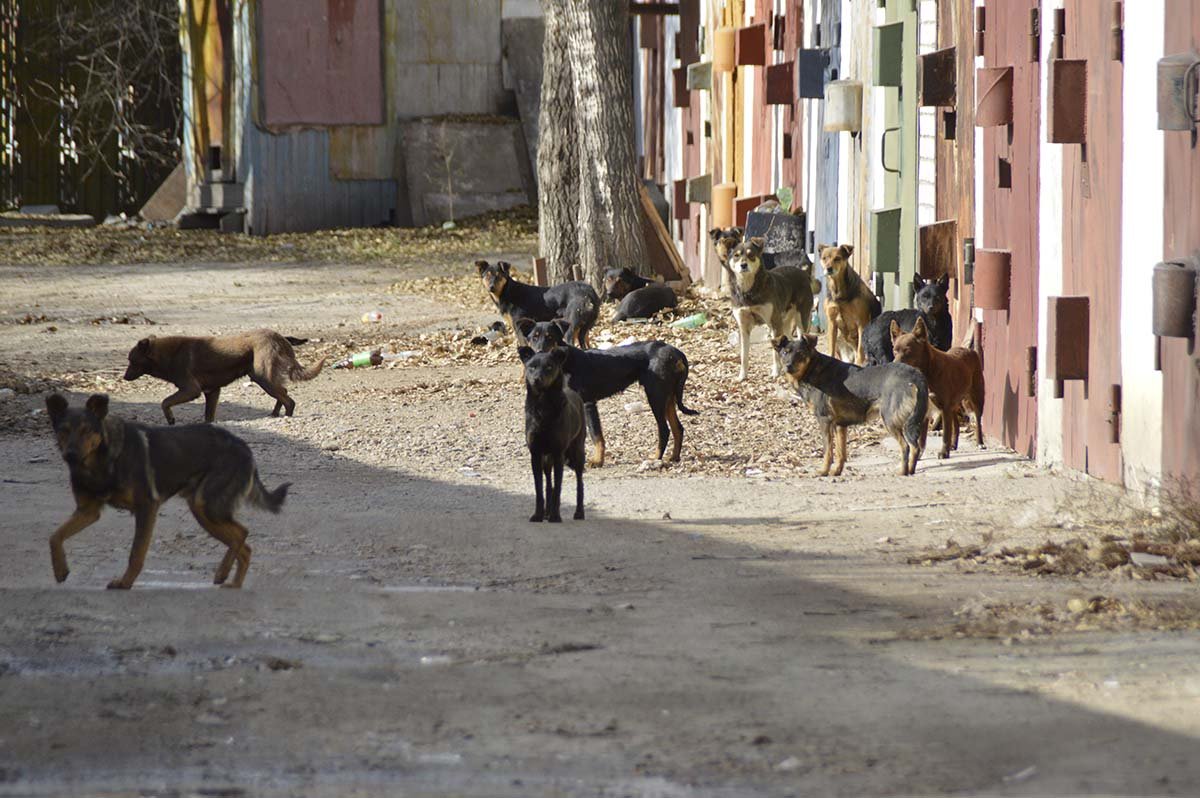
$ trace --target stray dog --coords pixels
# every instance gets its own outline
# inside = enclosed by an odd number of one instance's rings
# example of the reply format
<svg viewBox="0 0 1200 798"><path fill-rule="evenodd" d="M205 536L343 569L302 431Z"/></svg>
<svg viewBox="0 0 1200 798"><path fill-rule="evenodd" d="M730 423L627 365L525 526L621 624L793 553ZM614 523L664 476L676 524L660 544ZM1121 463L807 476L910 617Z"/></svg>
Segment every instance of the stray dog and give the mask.
<svg viewBox="0 0 1200 798"><path fill-rule="evenodd" d="M719 262L723 267L727 265L729 256L734 248L743 242L744 230L740 227L727 228L729 229L713 228L709 233L714 245Z"/></svg>
<svg viewBox="0 0 1200 798"><path fill-rule="evenodd" d="M525 421L526 440L530 453L536 493L535 513L529 518L530 522L561 522L561 490L565 462L576 473L576 503L574 519L584 520L584 498L583 475L585 454L583 408L579 395L564 384L563 368L568 356L566 348L537 354L527 346L518 347L518 354L523 364L526 388ZM544 476L545 494L541 485Z"/></svg>
<svg viewBox="0 0 1200 798"><path fill-rule="evenodd" d="M924 321L918 318L911 333L904 333L898 324L893 321L890 332L896 361L916 367L927 378L932 404L941 411L943 422L943 440L938 459L947 459L951 450L958 448L960 410L964 408L973 414L975 419L975 437L978 447L984 448L981 420L985 395L982 363L978 353L963 347L954 347L943 353L931 345Z"/></svg>
<svg viewBox="0 0 1200 798"><path fill-rule="evenodd" d="M251 380L277 401L271 416L278 416L282 407L288 417L293 415L295 404L284 387L287 379L305 381L315 378L324 366L325 358L307 369L296 360L292 342L305 339L290 339L270 330L263 329L237 335L210 337L151 337L140 340L129 353L125 380L135 380L145 374L173 383L179 389L160 403L167 423L174 424L173 406L191 401L203 393L205 397L205 422L214 422L221 388L248 374Z"/></svg>
<svg viewBox="0 0 1200 798"><path fill-rule="evenodd" d="M699 415L683 404L683 393L689 370L688 360L682 351L662 341L637 342L604 350L583 350L567 345L564 340L566 325L564 321L533 323L525 320L523 334L536 352L565 351L567 356L563 367L568 376L568 386L582 397L588 433L593 445L593 454L588 464L595 467L604 465L605 443L596 403L623 391L636 381L643 387L658 428L658 442L655 459L663 459L669 435L675 438L670 461L679 461L684 431L677 414Z"/></svg>
<svg viewBox="0 0 1200 798"><path fill-rule="evenodd" d="M68 465L76 507L73 515L49 538L54 578L61 584L69 574L64 548L65 541L95 522L106 504L135 514L135 535L126 572L108 584L108 589L130 589L142 569L160 506L175 494L184 496L197 522L228 549L214 575L214 584L241 588L252 553L246 542L248 530L233 516L243 500L278 514L285 500L290 482L269 492L260 480L250 448L241 440L222 428L199 424L176 428L150 427L122 420L108 413L109 396L95 393L87 400L84 410L69 409L66 398L54 393L45 401L59 450ZM238 567L231 584L224 584L235 561Z"/></svg>
<svg viewBox="0 0 1200 798"><path fill-rule="evenodd" d="M620 321L633 318L649 318L662 309L676 307L678 301L675 293L668 285L641 277L628 268L606 270L604 277L605 294L609 298L620 300L620 304L613 317L613 321Z"/></svg>
<svg viewBox="0 0 1200 798"><path fill-rule="evenodd" d="M827 288L825 310L828 323L829 350L831 355L861 365L866 363L864 331L870 322L882 312L880 301L869 290L858 274L848 263L854 249L852 245L830 246L823 245L818 249L827 277Z"/></svg>
<svg viewBox="0 0 1200 798"><path fill-rule="evenodd" d="M734 318L738 325L741 350L741 362L738 381L744 381L747 377L751 334L756 326L764 324L770 328L772 338L794 333L798 330L808 332L813 306L813 280L809 271L793 266L780 266L770 270L764 268L762 258L763 238L754 237L733 248L724 267L729 274ZM779 377L781 363L777 351L773 349L772 376Z"/></svg>
<svg viewBox="0 0 1200 798"><path fill-rule="evenodd" d="M894 311L885 311L868 325L866 332L866 352L868 365L877 365L893 361L891 325L893 318L904 332L911 332L917 320L922 319L927 331L930 343L939 350L946 351L952 346L953 334L953 322L949 312L947 295L949 278L946 274L935 280L926 280L919 275L914 275L913 281L914 295L914 308Z"/></svg>
<svg viewBox="0 0 1200 798"><path fill-rule="evenodd" d="M900 363L863 367L841 361L817 351L815 334L790 341L784 336L774 341L774 345L783 360L788 380L802 397L808 402L825 434L824 464L820 476L830 475L835 436L838 450L838 461L832 472L835 477L842 473L847 455L846 430L848 426L862 423L878 415L886 428L900 444L902 458L900 475L912 475L925 447L927 426L926 421L929 393L926 380L917 369Z"/></svg>
<svg viewBox="0 0 1200 798"><path fill-rule="evenodd" d="M510 263L500 262L493 265L484 260L477 260L475 264L484 286L500 313L506 317L510 325L520 337L519 322L526 318L535 322L564 318L571 328L567 339L583 348L587 348L587 335L598 320L600 300L592 286L582 281L567 282L547 288L519 282L512 277Z"/></svg>

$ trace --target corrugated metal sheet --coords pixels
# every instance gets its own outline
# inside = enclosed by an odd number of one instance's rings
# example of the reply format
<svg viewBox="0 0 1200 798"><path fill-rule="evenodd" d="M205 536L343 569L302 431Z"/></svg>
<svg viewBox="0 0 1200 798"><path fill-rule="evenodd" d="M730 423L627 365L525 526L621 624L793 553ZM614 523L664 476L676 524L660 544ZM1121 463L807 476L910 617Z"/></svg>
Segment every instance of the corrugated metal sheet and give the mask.
<svg viewBox="0 0 1200 798"><path fill-rule="evenodd" d="M269 127L296 125L381 124L384 120L384 91L380 0L259 0L260 34L259 66L261 79L259 86L263 107L262 123Z"/></svg>
<svg viewBox="0 0 1200 798"><path fill-rule="evenodd" d="M330 160L330 134L325 130L297 130L272 134L256 125L253 104L254 49L253 8L244 0L237 5L234 27L235 110L233 123L238 131L236 167L238 181L244 183L248 232L258 235L331 228L373 225L388 220L397 206L398 196L395 179L339 180L334 178Z"/></svg>

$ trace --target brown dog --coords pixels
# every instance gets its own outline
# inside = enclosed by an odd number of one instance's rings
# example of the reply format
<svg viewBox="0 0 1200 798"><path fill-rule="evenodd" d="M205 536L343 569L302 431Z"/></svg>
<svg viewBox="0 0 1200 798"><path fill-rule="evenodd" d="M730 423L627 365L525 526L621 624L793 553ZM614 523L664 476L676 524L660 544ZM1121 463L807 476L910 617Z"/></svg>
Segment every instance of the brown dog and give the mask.
<svg viewBox="0 0 1200 798"><path fill-rule="evenodd" d="M975 351L962 347L953 347L944 353L930 344L928 332L923 319L918 319L910 333L904 333L894 319L891 324L891 337L895 360L913 366L924 374L927 380L932 404L941 411L943 422L943 441L939 459L947 458L951 450L958 447L960 410L965 407L975 417L975 435L978 446L984 448L981 420L984 403L984 379L981 359Z"/></svg>
<svg viewBox="0 0 1200 798"><path fill-rule="evenodd" d="M287 379L303 381L317 377L326 361L323 357L316 365L306 368L297 362L291 340L271 330L263 329L237 335L210 337L151 337L143 339L130 351L124 379L132 381L145 374L173 383L179 390L162 401L162 409L168 424L174 424L173 406L191 401L203 393L205 397L205 422L213 422L221 388L246 375L277 402L271 415L277 416L283 407L288 417L293 415L295 404L284 386Z"/></svg>
<svg viewBox="0 0 1200 798"><path fill-rule="evenodd" d="M822 245L818 251L827 276L827 287L825 309L828 327L829 352L831 356L860 365L866 364L864 331L871 321L882 312L881 304L854 269L850 266L849 259L855 249L851 245L831 246Z"/></svg>
<svg viewBox="0 0 1200 798"><path fill-rule="evenodd" d="M111 589L130 589L143 568L159 509L172 496L182 494L199 524L227 548L214 576L214 583L224 586L234 563L237 568L229 587L242 587L252 552L246 542L248 531L234 516L239 507L247 502L274 513L281 511L290 484L269 490L262 484L249 446L224 429L196 424L175 428L153 427L127 422L109 413L108 395L92 394L83 409L71 409L64 397L56 393L47 398L46 405L59 450L68 466L76 507L70 518L49 539L54 579L62 583L69 575L64 542L95 522L106 505L132 512L135 518L135 536L125 572L107 585Z"/></svg>

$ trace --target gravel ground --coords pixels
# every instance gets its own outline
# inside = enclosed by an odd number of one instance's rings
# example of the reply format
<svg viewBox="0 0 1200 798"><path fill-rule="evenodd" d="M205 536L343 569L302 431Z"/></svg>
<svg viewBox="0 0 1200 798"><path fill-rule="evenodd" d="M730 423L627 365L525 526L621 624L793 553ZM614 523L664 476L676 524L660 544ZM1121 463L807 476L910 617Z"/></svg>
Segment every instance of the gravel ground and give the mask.
<svg viewBox="0 0 1200 798"><path fill-rule="evenodd" d="M602 404L611 461L586 475L588 520L553 526L526 523L533 499L522 441L520 367L509 342L477 347L468 340L497 319L469 274L474 254L456 251L381 262L0 266L0 385L18 392L0 400L0 536L6 566L0 601L0 795L352 795L579 796L1196 794L1200 776L1195 757L1200 680L1193 637L1200 606L1190 575L1127 565L1062 572L1063 556L1040 547L1080 541L1080 561L1155 524L1107 488L1050 474L1004 451L965 445L950 461L922 460L915 478L895 476L897 453L873 428L856 432L845 477L814 478L820 447L808 412L769 379L766 344L756 346L751 381L735 385L736 355L719 302L693 297L679 312L709 311L705 329L676 332L662 325L603 326L596 340L662 337L685 349L692 364L683 463L659 469L646 464L654 429L634 390ZM303 362L372 347L420 353L375 369L331 370L294 388L295 418L269 418L270 399L241 382L224 391L218 420L251 443L266 484L296 483L281 517L248 513L255 558L241 593L207 584L220 553L177 501L165 506L143 578L129 594L102 590L125 560L132 520L115 511L70 542L71 580L53 584L44 540L71 508L66 477L39 412L48 388L112 392L115 413L157 424L168 387L154 380L118 381L128 347L145 335L217 333L262 326L313 339L298 351ZM478 256L527 264L526 242L478 251ZM176 408L181 421L199 420L201 405ZM368 310L382 311L382 324L360 323Z"/></svg>

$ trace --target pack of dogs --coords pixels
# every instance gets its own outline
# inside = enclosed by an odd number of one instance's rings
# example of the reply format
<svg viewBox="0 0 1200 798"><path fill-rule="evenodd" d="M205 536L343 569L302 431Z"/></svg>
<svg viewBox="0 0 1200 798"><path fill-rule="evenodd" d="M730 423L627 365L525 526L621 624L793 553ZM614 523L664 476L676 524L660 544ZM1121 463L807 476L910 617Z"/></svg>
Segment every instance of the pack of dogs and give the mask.
<svg viewBox="0 0 1200 798"><path fill-rule="evenodd" d="M768 327L773 377L781 376L812 411L825 440L821 476L842 474L847 460L847 428L878 418L900 447L902 476L913 475L924 451L931 413L940 413L944 429L939 459L956 449L964 413L974 417L976 444L982 448L983 362L973 347L954 347L946 279L914 278L914 308L886 312L851 263L852 245L819 246L825 291L806 260L764 257L764 241L731 227L709 233L726 278L740 346L738 381L748 379L751 334L760 326ZM249 530L236 516L245 504L280 513L291 484L269 489L262 483L248 444L214 424L221 388L247 377L275 400L272 416L296 411L286 383L311 380L321 372L325 359L303 366L294 351L307 341L264 329L230 336L144 338L129 351L126 381L152 375L177 389L160 404L167 426L142 425L110 414L108 396L94 393L77 409L58 393L46 399L48 415L58 448L68 468L76 510L50 537L52 569L58 583L68 578L65 541L97 521L106 506L133 513L135 533L126 570L108 588L130 589L142 570L160 506L172 497L182 496L199 525L226 548L212 581L225 587L242 587L250 561ZM561 522L562 481L567 467L576 475L575 519L584 520L584 469L605 464L605 441L597 403L640 385L658 432L649 457L677 463L681 458L684 430L680 416L700 415L683 402L690 362L682 350L659 339L599 349L590 348L588 338L599 317L602 299L590 284L578 280L544 288L517 280L509 263L475 262L485 293L514 330L525 389L524 428L536 493L531 522ZM674 288L616 267L603 274L603 298L619 303L613 320L647 319L678 304ZM171 408L204 396L204 423L178 426ZM817 300L823 300L828 352L818 351L819 337L810 331Z"/></svg>

